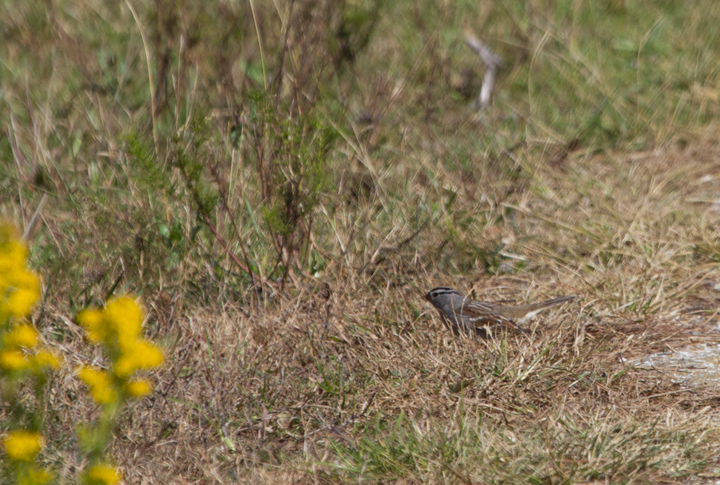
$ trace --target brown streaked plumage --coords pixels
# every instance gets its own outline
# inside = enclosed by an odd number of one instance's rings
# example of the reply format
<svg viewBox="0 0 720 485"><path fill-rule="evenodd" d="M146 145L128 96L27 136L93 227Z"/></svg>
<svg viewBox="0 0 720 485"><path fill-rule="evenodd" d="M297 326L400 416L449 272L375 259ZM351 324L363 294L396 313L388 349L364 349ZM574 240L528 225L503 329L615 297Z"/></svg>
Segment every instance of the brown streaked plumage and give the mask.
<svg viewBox="0 0 720 485"><path fill-rule="evenodd" d="M447 287L439 287L432 290L425 295L425 299L434 305L438 310L444 323L452 328L455 333L462 331L472 331L481 336L487 336L489 328L503 328L528 332L519 326L546 308L573 300L577 296L569 296L556 298L538 303L516 306L506 306L472 300L455 289Z"/></svg>

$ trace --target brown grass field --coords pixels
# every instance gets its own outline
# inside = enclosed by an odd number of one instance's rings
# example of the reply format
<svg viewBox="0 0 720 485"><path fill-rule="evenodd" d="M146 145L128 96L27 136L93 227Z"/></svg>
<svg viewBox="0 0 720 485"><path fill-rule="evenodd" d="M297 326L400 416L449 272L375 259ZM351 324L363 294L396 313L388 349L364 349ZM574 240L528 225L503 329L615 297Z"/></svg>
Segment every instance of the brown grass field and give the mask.
<svg viewBox="0 0 720 485"><path fill-rule="evenodd" d="M32 317L45 343L61 354L66 364L52 378L45 408L48 441L40 460L57 471L59 483L73 483L83 461L73 434L77 425L98 414L72 369L100 357L74 320L78 310L124 292L139 295L148 313L146 332L166 351L167 365L152 374L157 391L122 411L109 453L129 484L202 483L447 483L486 484L714 483L720 476L720 402L717 381L682 383L669 371L637 367L640 358L701 343L719 343L720 279L720 75L720 4L709 0L682 3L649 1L395 2L309 0L178 2L28 0L3 3L0 27L0 214L26 234L33 268L43 275L44 300ZM422 296L434 286L454 286L482 300L518 304L577 294L576 302L552 308L528 324L531 333L486 340L453 336ZM502 58L489 108L479 111L474 105L485 69L463 38L471 30Z"/></svg>

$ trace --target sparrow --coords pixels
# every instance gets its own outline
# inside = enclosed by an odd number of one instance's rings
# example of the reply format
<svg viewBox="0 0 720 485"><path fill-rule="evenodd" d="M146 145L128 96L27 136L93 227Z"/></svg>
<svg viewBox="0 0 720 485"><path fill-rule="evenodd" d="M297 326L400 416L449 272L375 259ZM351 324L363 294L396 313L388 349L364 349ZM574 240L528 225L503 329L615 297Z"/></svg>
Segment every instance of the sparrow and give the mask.
<svg viewBox="0 0 720 485"><path fill-rule="evenodd" d="M573 300L578 296L570 296L560 297L538 303L516 306L506 306L473 300L455 289L448 287L439 287L429 291L424 298L437 308L444 323L451 328L457 334L461 331L472 332L484 337L489 336L488 330L497 327L516 330L526 333L528 331L520 326L525 322L547 308Z"/></svg>

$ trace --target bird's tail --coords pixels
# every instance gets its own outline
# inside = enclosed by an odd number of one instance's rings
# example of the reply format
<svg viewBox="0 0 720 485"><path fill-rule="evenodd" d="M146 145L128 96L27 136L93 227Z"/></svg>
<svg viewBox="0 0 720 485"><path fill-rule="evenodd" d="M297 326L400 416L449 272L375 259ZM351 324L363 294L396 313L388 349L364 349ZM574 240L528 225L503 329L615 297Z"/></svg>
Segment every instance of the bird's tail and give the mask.
<svg viewBox="0 0 720 485"><path fill-rule="evenodd" d="M577 298L577 296L564 296L537 303L512 307L501 307L499 311L517 322L521 323L533 317L543 310L556 305L571 301Z"/></svg>
<svg viewBox="0 0 720 485"><path fill-rule="evenodd" d="M559 297L535 304L526 305L527 307L531 307L533 309L544 309L556 305L571 301L579 297L577 296L566 296L562 297Z"/></svg>

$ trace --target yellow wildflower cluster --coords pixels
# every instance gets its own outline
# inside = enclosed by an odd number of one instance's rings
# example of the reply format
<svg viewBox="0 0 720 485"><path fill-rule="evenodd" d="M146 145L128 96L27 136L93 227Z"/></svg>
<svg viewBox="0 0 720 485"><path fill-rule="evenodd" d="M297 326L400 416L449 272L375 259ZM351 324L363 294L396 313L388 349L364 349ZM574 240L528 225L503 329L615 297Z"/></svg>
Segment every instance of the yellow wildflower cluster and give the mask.
<svg viewBox="0 0 720 485"><path fill-rule="evenodd" d="M3 396L11 401L15 398L15 386L13 382L23 378L28 370L33 372L36 377L44 377L44 372L51 367L58 367L58 360L53 354L38 345L39 335L33 326L27 323L27 319L40 295L40 282L38 276L27 269L27 249L17 236L12 226L0 221L0 384ZM37 466L33 461L43 445L42 435L35 431L16 429L7 434L1 441L6 457L16 464L16 484L42 485L52 480L51 474ZM24 420L10 418L11 428L22 426Z"/></svg>
<svg viewBox="0 0 720 485"><path fill-rule="evenodd" d="M51 474L32 463L43 446L43 440L41 435L36 432L24 430L16 430L9 433L2 440L3 447L8 458L16 462L20 462L24 465L18 469L17 479L15 483L25 485L44 485L52 480Z"/></svg>
<svg viewBox="0 0 720 485"><path fill-rule="evenodd" d="M27 369L31 369L37 372L43 371L47 367L57 368L59 364L57 359L53 354L46 350L39 350L33 355L26 354L22 349L33 349L36 345L38 336L37 332L31 325L20 323L13 326L12 330L4 335L2 340L4 345L0 345L0 369L7 371L17 371Z"/></svg>
<svg viewBox="0 0 720 485"><path fill-rule="evenodd" d="M9 433L3 440L3 445L8 457L14 460L21 461L32 461L42 447L42 439L40 433L22 430L18 430Z"/></svg>
<svg viewBox="0 0 720 485"><path fill-rule="evenodd" d="M104 309L89 309L78 314L78 320L87 330L91 342L104 345L111 364L107 371L91 367L82 367L77 374L88 387L92 397L97 403L106 404L100 424L96 429L80 429L78 433L93 457L81 480L85 485L113 485L123 479L117 469L102 462L103 451L111 436L112 424L119 408L128 398L149 394L153 390L150 382L137 376L137 372L159 366L165 358L159 348L142 336L143 311L135 301L128 297L120 297L108 302ZM27 266L27 250L10 225L0 222L0 394L11 401L18 399L16 382L28 376L34 376L38 384L36 391L46 383L45 372L49 367L59 367L58 359L50 352L41 348L39 334L27 319L40 296L40 279ZM0 438L0 446L4 451L4 455L12 464L16 484L41 485L52 481L54 476L34 463L43 445L43 436L35 431L16 429ZM6 427L19 428L26 422L43 424L41 413L27 411Z"/></svg>
<svg viewBox="0 0 720 485"><path fill-rule="evenodd" d="M113 485L119 482L122 478L121 474L112 466L99 464L92 467L86 472L85 481L89 485Z"/></svg>
<svg viewBox="0 0 720 485"><path fill-rule="evenodd" d="M82 367L78 372L78 376L85 382L90 389L91 396L98 403L105 404L116 401L117 396L112 384L113 380L111 375L105 371L99 370L89 367Z"/></svg>
<svg viewBox="0 0 720 485"><path fill-rule="evenodd" d="M0 223L0 332L2 336L0 343L0 371L9 372L30 369L40 371L48 367L58 367L58 361L50 352L41 349L34 355L28 355L26 351L35 348L38 340L37 330L22 320L29 315L40 294L40 285L38 277L27 269L27 249L18 239L10 225Z"/></svg>
<svg viewBox="0 0 720 485"><path fill-rule="evenodd" d="M141 337L143 317L142 308L133 300L125 295L110 301L103 310L89 309L79 312L77 321L86 328L91 342L104 344L108 349L113 362L112 372L108 372L86 367L81 369L79 373L81 379L89 386L94 400L99 403L109 403L117 397L112 384L115 378L125 393L135 397L149 394L152 388L149 382L143 379L129 380L135 372L160 366L164 360L162 352L152 343Z"/></svg>
<svg viewBox="0 0 720 485"><path fill-rule="evenodd" d="M27 316L40 295L40 286L38 277L33 273L27 270L27 248L21 243L12 226L0 222L0 321L5 321L12 317L19 318Z"/></svg>

